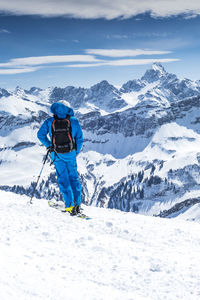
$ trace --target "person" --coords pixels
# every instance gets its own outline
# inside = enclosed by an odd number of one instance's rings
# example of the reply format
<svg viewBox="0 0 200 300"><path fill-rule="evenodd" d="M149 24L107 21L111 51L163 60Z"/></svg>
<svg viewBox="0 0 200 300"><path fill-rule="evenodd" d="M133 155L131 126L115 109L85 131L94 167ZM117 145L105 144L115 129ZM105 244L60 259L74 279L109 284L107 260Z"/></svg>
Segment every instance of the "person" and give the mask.
<svg viewBox="0 0 200 300"><path fill-rule="evenodd" d="M83 143L83 136L82 129L77 118L74 117L74 112L69 103L65 100L61 100L52 104L50 109L54 116L49 118L44 121L37 134L37 136L40 141L45 147L51 151L51 158L56 170L58 181L59 189L63 196L65 205L65 210L72 215L80 213L81 195L81 186L77 170L77 163L76 156L80 153ZM70 127L68 131L68 137L67 139L66 134L64 130L65 136L61 135L62 140L71 141L73 143L69 146L65 141L63 145L55 135L55 128L54 128L57 123L60 124L66 124L61 126L66 126L69 124ZM57 139L62 146L57 146L55 141ZM71 133L71 139L69 134L69 133ZM58 147L61 148L60 152Z"/></svg>

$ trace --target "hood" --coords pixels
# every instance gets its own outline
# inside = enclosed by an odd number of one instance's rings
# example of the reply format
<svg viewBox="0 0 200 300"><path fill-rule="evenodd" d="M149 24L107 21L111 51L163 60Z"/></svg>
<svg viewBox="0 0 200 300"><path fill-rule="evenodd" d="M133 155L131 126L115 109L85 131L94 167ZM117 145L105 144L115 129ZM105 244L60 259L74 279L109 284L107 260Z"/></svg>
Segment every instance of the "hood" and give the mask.
<svg viewBox="0 0 200 300"><path fill-rule="evenodd" d="M74 116L74 112L73 109L68 106L67 106L62 103L58 102L51 104L50 110L55 116L56 114L58 118L63 119L68 115L70 116Z"/></svg>

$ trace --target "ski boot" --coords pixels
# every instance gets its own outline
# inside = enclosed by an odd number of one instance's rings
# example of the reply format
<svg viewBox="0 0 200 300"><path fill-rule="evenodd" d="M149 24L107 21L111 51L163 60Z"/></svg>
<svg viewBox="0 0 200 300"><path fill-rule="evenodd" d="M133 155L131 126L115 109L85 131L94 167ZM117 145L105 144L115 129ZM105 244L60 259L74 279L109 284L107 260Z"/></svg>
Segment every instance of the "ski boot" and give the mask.
<svg viewBox="0 0 200 300"><path fill-rule="evenodd" d="M71 207L65 207L65 211L70 213L71 214L72 214L72 210L73 211L75 207L73 206L69 206Z"/></svg>
<svg viewBox="0 0 200 300"><path fill-rule="evenodd" d="M70 214L73 216L81 213L80 208L80 206L76 205L75 205L72 210Z"/></svg>

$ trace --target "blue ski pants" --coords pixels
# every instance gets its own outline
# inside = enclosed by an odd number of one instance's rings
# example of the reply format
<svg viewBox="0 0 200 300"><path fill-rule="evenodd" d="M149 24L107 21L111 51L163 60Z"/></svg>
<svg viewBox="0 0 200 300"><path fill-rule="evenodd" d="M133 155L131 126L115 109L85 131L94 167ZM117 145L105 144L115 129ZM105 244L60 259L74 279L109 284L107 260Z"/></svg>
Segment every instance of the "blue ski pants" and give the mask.
<svg viewBox="0 0 200 300"><path fill-rule="evenodd" d="M81 186L78 175L77 168L76 155L74 154L73 156L69 157L71 159L67 159L66 160L64 156L62 160L62 156L60 153L58 157L58 155L53 159L56 170L58 181L60 191L64 197L65 207L68 207L81 204Z"/></svg>

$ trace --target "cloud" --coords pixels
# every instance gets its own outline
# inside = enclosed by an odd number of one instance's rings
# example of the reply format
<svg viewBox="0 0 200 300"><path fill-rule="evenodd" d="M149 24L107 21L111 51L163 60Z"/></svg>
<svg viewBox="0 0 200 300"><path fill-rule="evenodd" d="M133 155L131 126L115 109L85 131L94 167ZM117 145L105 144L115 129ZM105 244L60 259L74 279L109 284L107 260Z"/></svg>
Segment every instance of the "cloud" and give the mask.
<svg viewBox="0 0 200 300"><path fill-rule="evenodd" d="M90 55L64 55L62 56L45 56L31 57L19 58L11 59L9 62L5 63L0 63L0 67L14 67L12 66L18 67L29 66L38 65L53 64L57 63L76 62L95 62L100 61L94 57Z"/></svg>
<svg viewBox="0 0 200 300"><path fill-rule="evenodd" d="M3 33L10 34L11 32L9 30L5 29L0 29L0 34Z"/></svg>
<svg viewBox="0 0 200 300"><path fill-rule="evenodd" d="M17 69L0 69L0 74L5 75L10 75L15 74L26 73L33 72L39 69L40 68L21 68Z"/></svg>
<svg viewBox="0 0 200 300"><path fill-rule="evenodd" d="M191 41L187 39L184 39L180 37L176 37L178 38L166 38L155 40L147 40L143 41L143 45L144 43L145 47L147 47L151 49L168 49L172 50L172 51L176 49L185 48L189 46L191 46ZM192 40L192 44L194 47L194 43L197 41Z"/></svg>
<svg viewBox="0 0 200 300"><path fill-rule="evenodd" d="M85 52L87 53L94 54L92 55L73 55L51 56L45 56L31 57L17 58L11 59L7 62L4 63L0 63L0 74L17 74L37 71L37 70L48 66L49 68L56 67L63 67L82 68L89 67L112 66L122 66L139 65L150 64L156 62L171 62L180 60L175 58L162 58L140 59L115 59L121 57L131 57L142 55L161 55L171 53L171 51L146 50L138 49L126 49L122 50L118 49L86 49ZM103 57L111 57L113 60L107 59L97 59L94 55L99 55ZM63 65L63 63L68 63L67 65Z"/></svg>
<svg viewBox="0 0 200 300"><path fill-rule="evenodd" d="M37 71L39 68L40 70L43 65L54 64L62 63L83 62L91 63L94 62L99 62L99 59L95 58L94 56L88 55L64 55L60 56L42 56L34 57L16 58L12 59L5 63L0 63L0 74L8 75L11 74L17 74L31 72ZM39 67L33 67L35 66L41 66Z"/></svg>
<svg viewBox="0 0 200 300"><path fill-rule="evenodd" d="M73 64L67 65L64 67L81 68L91 67L110 66L122 66L141 65L145 65L155 63L155 62L166 63L180 61L180 59L174 58L165 58L161 59L157 58L151 59L125 59L117 60L103 61L98 63L86 64Z"/></svg>
<svg viewBox="0 0 200 300"><path fill-rule="evenodd" d="M106 36L106 39L125 39L129 38L129 36L124 34L113 34L109 35L111 34L106 34L105 38Z"/></svg>
<svg viewBox="0 0 200 300"><path fill-rule="evenodd" d="M127 18L148 12L154 17L167 17L180 14L193 15L200 15L200 2L196 0L174 0L176 1L168 0L122 0L117 0L113 1L105 0L75 0L29 0L27 3L27 0L1 0L0 5L0 11L6 13L18 15L36 15L52 17L53 16L68 16L78 18L87 18L91 19L100 18L112 19L121 17L123 18Z"/></svg>
<svg viewBox="0 0 200 300"><path fill-rule="evenodd" d="M170 51L162 51L152 50L134 49L88 49L87 48L86 53L96 55L106 56L111 57L133 57L143 55L159 55L168 54L172 52Z"/></svg>
<svg viewBox="0 0 200 300"><path fill-rule="evenodd" d="M190 15L186 15L185 18L187 20L196 18L198 15L199 14L188 14Z"/></svg>

